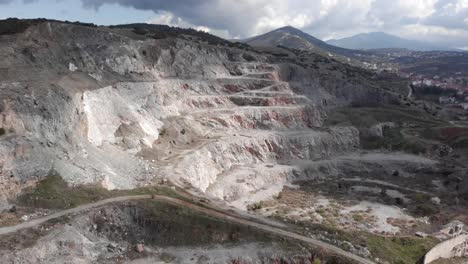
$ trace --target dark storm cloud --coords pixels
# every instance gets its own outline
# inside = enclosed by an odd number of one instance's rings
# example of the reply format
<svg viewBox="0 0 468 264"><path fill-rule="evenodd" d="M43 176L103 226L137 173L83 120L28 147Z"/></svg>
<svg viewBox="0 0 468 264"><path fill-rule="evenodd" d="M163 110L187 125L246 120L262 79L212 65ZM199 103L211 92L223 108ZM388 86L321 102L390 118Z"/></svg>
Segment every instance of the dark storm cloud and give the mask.
<svg viewBox="0 0 468 264"><path fill-rule="evenodd" d="M126 7L132 7L141 10L151 10L157 13L165 11L169 12L194 25L205 26L214 29L228 29L235 34L239 34L245 32L246 28L250 23L254 23L256 19L255 11L256 1L249 1L243 0L237 1L209 0L101 0L97 1L93 0L82 0L84 6L98 9L105 4L119 4Z"/></svg>
<svg viewBox="0 0 468 264"><path fill-rule="evenodd" d="M438 40L457 42L462 46L468 39L468 0L462 0L318 0L81 0L85 8L99 10L98 14L107 10L104 5L114 4L139 10L152 11L156 14L150 22L170 24L177 26L205 28L214 34L221 34L225 37L238 37L242 38L266 32L282 26L290 25L304 30L320 38L343 37L363 32L384 31L410 38L419 38L423 37L429 40ZM0 4L42 2L45 7L52 6L51 1L41 0L0 0ZM116 18L110 23L119 23L120 18Z"/></svg>
<svg viewBox="0 0 468 264"><path fill-rule="evenodd" d="M422 33L429 40L440 40L456 42L461 46L468 37L468 7L465 0L356 0L352 1L346 0L82 0L85 7L98 9L105 4L117 4L142 10L151 10L160 15L166 12L170 13L173 21L181 20L193 26L202 26L217 30L223 30L232 36L246 37L268 31L281 26L290 25L300 28L321 38L338 37L347 36L362 32L377 31L385 31L411 38L420 38ZM461 35L453 34L458 30L462 30ZM437 27L436 31L432 30Z"/></svg>

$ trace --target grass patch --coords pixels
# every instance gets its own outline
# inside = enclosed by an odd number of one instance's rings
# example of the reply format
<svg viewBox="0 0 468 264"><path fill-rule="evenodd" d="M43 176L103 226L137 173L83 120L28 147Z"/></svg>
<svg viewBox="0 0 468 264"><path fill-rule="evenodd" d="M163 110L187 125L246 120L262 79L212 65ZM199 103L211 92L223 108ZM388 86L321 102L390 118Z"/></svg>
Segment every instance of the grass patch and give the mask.
<svg viewBox="0 0 468 264"><path fill-rule="evenodd" d="M150 194L161 195L177 198L182 198L175 191L168 187L151 187L128 190L115 190L109 191L97 185L88 185L73 187L68 186L61 176L54 172L51 172L47 177L42 180L33 188L26 189L18 198L18 204L22 206L37 208L52 209L67 209L76 207L81 205L115 197L137 195L146 195Z"/></svg>
<svg viewBox="0 0 468 264"><path fill-rule="evenodd" d="M221 243L225 242L229 243L236 242L259 241L267 242L274 241L289 246L293 246L281 237L267 233L258 229L224 220L224 219L211 216L199 211L176 205L168 204L164 202L151 200L147 200L138 202L138 206L141 206L147 210L148 214L145 218L152 219L157 219L158 223L154 226L163 226L168 225L176 227L178 231L176 232L170 228L160 230L158 236L167 236L167 246L174 245L184 245L188 246L192 245L209 244L214 242ZM194 236L191 239L187 240L187 234L191 234ZM163 234L162 232L168 232Z"/></svg>
<svg viewBox="0 0 468 264"><path fill-rule="evenodd" d="M354 221L358 222L362 222L364 219L364 217L360 214L355 214L352 216Z"/></svg>
<svg viewBox="0 0 468 264"><path fill-rule="evenodd" d="M403 238L399 237L389 238L368 234L364 235L368 249L376 256L380 258L385 259L391 263L398 264L413 264L418 262L425 254L428 250L437 244L436 240L432 238Z"/></svg>
<svg viewBox="0 0 468 264"><path fill-rule="evenodd" d="M373 258L379 258L393 264L415 264L434 246L439 242L436 239L432 238L400 237L394 237L390 238L362 231L349 232L329 226L313 224L301 223L303 225L309 228L310 232L321 235L330 241L347 241L354 245L359 245L367 248L371 253Z"/></svg>

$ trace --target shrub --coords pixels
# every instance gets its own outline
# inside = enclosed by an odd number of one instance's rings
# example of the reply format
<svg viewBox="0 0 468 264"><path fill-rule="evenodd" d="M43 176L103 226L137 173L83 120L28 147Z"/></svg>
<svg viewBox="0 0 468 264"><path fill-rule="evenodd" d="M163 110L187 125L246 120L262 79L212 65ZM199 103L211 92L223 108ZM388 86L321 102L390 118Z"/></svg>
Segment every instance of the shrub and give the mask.
<svg viewBox="0 0 468 264"><path fill-rule="evenodd" d="M262 209L263 206L261 202L257 202L257 203L252 204L247 207L248 210L250 211L254 211Z"/></svg>
<svg viewBox="0 0 468 264"><path fill-rule="evenodd" d="M417 205L411 210L413 214L414 214L417 216L428 216L433 215L439 212L439 210L435 205L429 204L421 204Z"/></svg>
<svg viewBox="0 0 468 264"><path fill-rule="evenodd" d="M166 128L162 128L160 132L159 131L159 136L162 137L166 135L167 133L167 132Z"/></svg>
<svg viewBox="0 0 468 264"><path fill-rule="evenodd" d="M22 33L28 29L31 26L46 22L60 22L62 23L76 25L90 27L97 27L96 25L89 23L73 22L67 21L63 21L51 20L42 18L36 19L24 19L11 18L0 21L0 35L8 35Z"/></svg>
<svg viewBox="0 0 468 264"><path fill-rule="evenodd" d="M359 214L355 214L352 216L354 221L358 222L362 222L364 219L365 218L361 215Z"/></svg>
<svg viewBox="0 0 468 264"><path fill-rule="evenodd" d="M0 22L0 35L8 35L12 34L21 33L25 31L30 25L30 23L26 22L26 21L14 18L9 18L11 19L4 20Z"/></svg>
<svg viewBox="0 0 468 264"><path fill-rule="evenodd" d="M203 31L199 31L191 28L185 29L163 25L146 24L142 23L138 23L134 24L120 25L110 26L110 28L132 29L134 33L156 39L162 39L170 37L179 37L183 38L184 35L193 36L198 38L211 44L230 44L230 42L218 37Z"/></svg>

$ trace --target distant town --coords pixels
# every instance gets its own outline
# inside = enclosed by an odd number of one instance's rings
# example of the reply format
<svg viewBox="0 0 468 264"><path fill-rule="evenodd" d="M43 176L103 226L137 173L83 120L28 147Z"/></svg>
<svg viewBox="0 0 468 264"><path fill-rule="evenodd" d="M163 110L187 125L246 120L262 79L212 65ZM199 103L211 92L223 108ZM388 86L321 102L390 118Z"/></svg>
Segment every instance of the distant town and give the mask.
<svg viewBox="0 0 468 264"><path fill-rule="evenodd" d="M468 111L468 66L466 62L468 61L468 56L467 52L447 51L419 52L402 49L388 49L386 50L375 51L375 61L364 63L364 68L371 70L393 72L401 77L409 79L413 87L420 90L423 89L433 95L439 95L436 101L440 104L447 105L459 106Z"/></svg>
<svg viewBox="0 0 468 264"><path fill-rule="evenodd" d="M468 76L463 76L461 72L457 72L454 76L446 77L442 77L438 75L428 76L421 74L408 73L400 72L400 76L404 77L409 78L414 86L434 86L446 89L452 89L460 91L468 91Z"/></svg>

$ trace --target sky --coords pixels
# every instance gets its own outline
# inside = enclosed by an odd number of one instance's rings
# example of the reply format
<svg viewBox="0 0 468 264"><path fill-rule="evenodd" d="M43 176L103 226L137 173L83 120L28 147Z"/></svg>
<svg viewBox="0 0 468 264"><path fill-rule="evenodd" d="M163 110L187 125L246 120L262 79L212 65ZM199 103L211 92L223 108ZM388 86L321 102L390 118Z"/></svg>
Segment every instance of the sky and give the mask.
<svg viewBox="0 0 468 264"><path fill-rule="evenodd" d="M0 0L0 18L16 17L23 18L33 18L42 17L63 20L88 22L103 25L143 22L195 28L226 38L244 38L264 33L289 24L323 40L346 37L361 33L380 31L406 38L438 43L449 47L468 48L468 0Z"/></svg>

